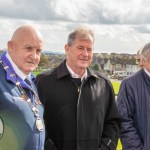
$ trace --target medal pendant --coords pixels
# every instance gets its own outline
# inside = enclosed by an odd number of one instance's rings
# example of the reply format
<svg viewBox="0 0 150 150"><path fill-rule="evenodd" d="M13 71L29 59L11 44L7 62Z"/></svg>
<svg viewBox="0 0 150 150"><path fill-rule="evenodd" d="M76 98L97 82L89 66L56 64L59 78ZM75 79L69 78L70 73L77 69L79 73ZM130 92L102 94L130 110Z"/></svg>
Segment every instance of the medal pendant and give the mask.
<svg viewBox="0 0 150 150"><path fill-rule="evenodd" d="M8 66L4 66L4 69L8 69L10 67Z"/></svg>
<svg viewBox="0 0 150 150"><path fill-rule="evenodd" d="M33 112L38 113L40 111L35 107L33 107L32 110Z"/></svg>
<svg viewBox="0 0 150 150"><path fill-rule="evenodd" d="M21 84L20 83L18 80L16 83L17 86Z"/></svg>
<svg viewBox="0 0 150 150"><path fill-rule="evenodd" d="M39 131L43 131L43 124L41 119L39 118L37 118L36 121L36 126L38 130Z"/></svg>
<svg viewBox="0 0 150 150"><path fill-rule="evenodd" d="M23 100L26 100L27 98L25 94L21 95L21 98L23 98Z"/></svg>
<svg viewBox="0 0 150 150"><path fill-rule="evenodd" d="M15 76L15 74L11 73L10 76L11 77Z"/></svg>

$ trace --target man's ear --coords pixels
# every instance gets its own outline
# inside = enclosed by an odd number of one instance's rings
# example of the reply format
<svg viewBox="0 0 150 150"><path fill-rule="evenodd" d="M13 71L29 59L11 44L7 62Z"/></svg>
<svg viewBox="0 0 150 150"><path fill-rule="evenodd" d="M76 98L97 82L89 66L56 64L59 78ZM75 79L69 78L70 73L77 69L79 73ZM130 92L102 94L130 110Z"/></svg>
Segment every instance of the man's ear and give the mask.
<svg viewBox="0 0 150 150"><path fill-rule="evenodd" d="M13 42L12 41L8 41L7 46L10 53L14 52L13 51Z"/></svg>
<svg viewBox="0 0 150 150"><path fill-rule="evenodd" d="M65 50L66 54L68 53L70 49L70 45L66 44L65 46Z"/></svg>
<svg viewBox="0 0 150 150"><path fill-rule="evenodd" d="M65 48L65 49L66 54L69 50L69 45L67 43L64 48Z"/></svg>

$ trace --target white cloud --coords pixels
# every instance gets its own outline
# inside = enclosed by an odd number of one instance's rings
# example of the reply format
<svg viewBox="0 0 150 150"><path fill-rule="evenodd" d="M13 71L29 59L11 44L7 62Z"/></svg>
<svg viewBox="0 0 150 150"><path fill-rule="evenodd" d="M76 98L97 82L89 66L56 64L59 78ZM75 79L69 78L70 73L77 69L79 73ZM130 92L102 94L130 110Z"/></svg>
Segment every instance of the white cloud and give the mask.
<svg viewBox="0 0 150 150"><path fill-rule="evenodd" d="M77 26L81 24L87 25L91 27L95 32L96 39L95 48L96 51L109 52L115 51L116 52L125 52L134 53L147 42L149 41L150 31L150 0L111 0L107 1L103 0L81 0L83 1L75 0L44 0L40 1L34 0L0 0L0 22L1 26L0 31L0 48L6 47L7 42L10 38L16 28L24 24L34 24L42 33L44 38L45 44L44 50L63 51L65 42L66 44L68 34Z"/></svg>

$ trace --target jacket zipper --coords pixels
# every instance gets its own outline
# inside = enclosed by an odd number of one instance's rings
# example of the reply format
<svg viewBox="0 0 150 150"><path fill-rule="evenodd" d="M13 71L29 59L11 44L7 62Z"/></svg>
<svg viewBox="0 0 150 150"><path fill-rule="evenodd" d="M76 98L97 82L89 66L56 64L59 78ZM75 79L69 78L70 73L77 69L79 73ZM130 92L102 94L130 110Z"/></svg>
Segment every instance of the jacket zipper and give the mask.
<svg viewBox="0 0 150 150"><path fill-rule="evenodd" d="M77 109L78 109L79 104L81 95L81 91L84 83L85 81L84 79L81 83L81 85L82 86L78 87L78 91L79 95L78 96ZM84 128L84 119L83 108L83 104L81 104L82 110L82 115L81 113L82 117L82 122ZM83 142L84 140L84 130L83 132ZM82 149L84 150L84 142L83 145ZM78 118L77 119L78 121ZM77 141L78 141L78 140L77 139ZM77 149L78 149L78 148L77 147Z"/></svg>
<svg viewBox="0 0 150 150"><path fill-rule="evenodd" d="M78 98L77 105L79 105L81 94L81 90L83 86L84 82L84 79L81 83L80 88L79 85L78 87L76 83L76 85L78 89L78 94L79 92Z"/></svg>

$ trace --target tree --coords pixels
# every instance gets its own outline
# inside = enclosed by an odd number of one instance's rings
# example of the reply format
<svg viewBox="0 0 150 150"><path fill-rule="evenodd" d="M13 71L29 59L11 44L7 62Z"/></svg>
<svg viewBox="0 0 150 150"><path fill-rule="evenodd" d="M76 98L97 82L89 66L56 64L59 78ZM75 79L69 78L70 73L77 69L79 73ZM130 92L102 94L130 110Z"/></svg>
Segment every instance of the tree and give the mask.
<svg viewBox="0 0 150 150"><path fill-rule="evenodd" d="M94 64L90 67L94 70L99 71L99 67L98 64Z"/></svg>
<svg viewBox="0 0 150 150"><path fill-rule="evenodd" d="M48 67L49 63L48 58L44 55L42 53L38 67L44 68Z"/></svg>

